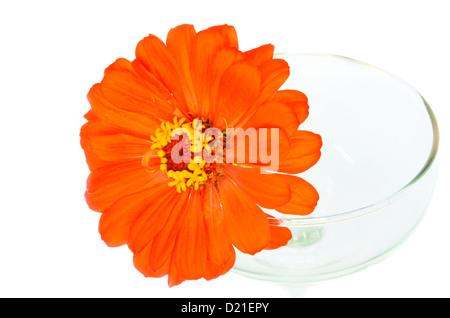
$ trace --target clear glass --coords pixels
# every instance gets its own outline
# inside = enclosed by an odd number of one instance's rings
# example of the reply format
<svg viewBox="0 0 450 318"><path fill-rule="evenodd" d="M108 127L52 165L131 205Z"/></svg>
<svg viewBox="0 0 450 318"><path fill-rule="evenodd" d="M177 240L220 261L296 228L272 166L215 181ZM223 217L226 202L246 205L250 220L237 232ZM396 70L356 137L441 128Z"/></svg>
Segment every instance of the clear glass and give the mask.
<svg viewBox="0 0 450 318"><path fill-rule="evenodd" d="M361 269L382 259L410 235L422 218L432 195L437 173L436 154L439 140L436 120L429 106L420 94L408 84L393 75L367 64L340 56L303 54L278 54L290 64L290 77L282 89L296 89L302 91L309 97L310 115L299 129L312 131L321 135L323 140L322 157L316 165L300 176L315 186L320 195L318 206L312 214L302 217L292 215L276 214L282 225L291 230L293 237L287 246L274 250L264 251L253 256L239 253L233 271L250 277L285 284L306 284L337 277ZM266 211L272 215L274 211Z"/></svg>

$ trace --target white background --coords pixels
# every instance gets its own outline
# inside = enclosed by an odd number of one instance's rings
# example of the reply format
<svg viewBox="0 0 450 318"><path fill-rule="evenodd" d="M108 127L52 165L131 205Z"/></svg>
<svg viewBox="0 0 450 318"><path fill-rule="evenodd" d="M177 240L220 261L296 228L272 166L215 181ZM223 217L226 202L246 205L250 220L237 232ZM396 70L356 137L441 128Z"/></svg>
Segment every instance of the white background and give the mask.
<svg viewBox="0 0 450 318"><path fill-rule="evenodd" d="M78 131L84 122L82 117L89 107L86 96L91 85L101 80L104 68L119 57L134 59L134 48L138 41L150 32L164 39L169 29L181 23L191 23L199 30L214 25L227 23L236 26L242 50L268 43L274 44L277 52L333 53L364 61L393 73L411 84L427 99L437 116L440 127L440 174L434 197L425 218L413 236L386 260L360 272L309 288L305 297L449 297L450 241L449 174L450 98L450 1L425 0L421 1L260 1L81 1L74 1L2 1L0 5L0 152L0 297L289 297L289 293L281 287L242 277L232 273L210 282L202 280L184 283L179 287L167 288L166 278L158 279L145 278L133 268L131 253L125 248L109 248L101 241L97 230L99 214L88 210L83 195L88 172L79 143Z"/></svg>

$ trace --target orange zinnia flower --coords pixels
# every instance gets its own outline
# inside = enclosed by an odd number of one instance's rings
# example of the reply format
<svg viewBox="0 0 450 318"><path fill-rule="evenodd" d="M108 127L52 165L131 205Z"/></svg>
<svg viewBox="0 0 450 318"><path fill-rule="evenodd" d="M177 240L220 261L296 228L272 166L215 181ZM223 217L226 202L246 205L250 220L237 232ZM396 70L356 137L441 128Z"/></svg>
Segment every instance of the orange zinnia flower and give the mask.
<svg viewBox="0 0 450 318"><path fill-rule="evenodd" d="M85 197L90 208L101 213L98 230L108 246L128 245L133 254L134 266L147 277L161 277L167 275L170 287L187 280L216 278L230 270L235 262L235 248L245 253L254 254L264 249L273 249L287 244L291 236L290 230L281 226L261 208L274 209L282 213L304 215L313 212L319 198L315 188L299 177L291 175L306 171L319 160L322 141L319 135L297 129L308 115L307 97L297 90L279 90L289 75L289 66L284 60L272 58L274 47L269 44L244 52L239 51L235 28L227 25L212 27L197 33L192 25L180 25L170 30L165 43L156 36L149 35L137 44L135 60L118 59L106 69L102 81L94 85L88 93L91 108L85 116L88 121L81 129L81 143L90 170ZM182 128L192 131L200 120L207 127L215 127L223 131L228 127L239 128L279 128L279 173L262 173L265 164L260 161L243 165L222 162L174 162L169 154L175 143L170 137L175 129Z"/></svg>

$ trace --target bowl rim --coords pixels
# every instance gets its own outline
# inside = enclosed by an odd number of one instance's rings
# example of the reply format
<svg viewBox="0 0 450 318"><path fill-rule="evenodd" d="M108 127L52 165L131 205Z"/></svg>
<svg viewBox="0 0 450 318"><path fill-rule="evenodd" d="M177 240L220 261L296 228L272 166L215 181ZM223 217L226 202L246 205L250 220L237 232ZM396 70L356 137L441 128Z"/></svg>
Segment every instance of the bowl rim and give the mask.
<svg viewBox="0 0 450 318"><path fill-rule="evenodd" d="M378 70L396 79L408 87L418 95L422 101L430 121L432 130L432 146L426 162L418 172L409 182L393 193L378 201L359 208L349 210L326 216L313 216L314 212L311 214L303 216L291 215L276 217L269 217L269 219L273 219L285 226L295 226L318 225L333 222L343 221L356 218L373 213L383 208L399 198L405 192L421 179L429 171L436 159L439 146L439 130L436 117L431 107L422 95L411 85L399 77L371 64L358 60L335 54L319 53L275 53L274 56L282 58L284 56L306 56L327 57L339 59L358 64Z"/></svg>

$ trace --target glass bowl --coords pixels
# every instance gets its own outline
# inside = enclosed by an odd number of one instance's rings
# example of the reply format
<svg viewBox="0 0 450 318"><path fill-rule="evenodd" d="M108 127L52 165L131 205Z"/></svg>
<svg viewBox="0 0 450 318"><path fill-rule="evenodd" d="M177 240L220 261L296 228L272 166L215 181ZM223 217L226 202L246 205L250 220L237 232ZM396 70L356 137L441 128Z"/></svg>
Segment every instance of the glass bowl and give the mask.
<svg viewBox="0 0 450 318"><path fill-rule="evenodd" d="M275 250L265 250L253 256L238 252L233 271L246 276L280 284L307 284L338 277L364 268L382 259L410 235L423 217L431 198L437 175L436 153L438 146L438 130L436 120L426 101L415 89L395 76L362 62L335 55L291 54L277 54L290 64L290 78L281 89L296 89L305 93L309 98L310 115L299 129L312 131L321 135L323 140L322 155L318 163L308 171L298 175L314 185L320 196L316 210L307 216L276 214L271 210L266 212L272 215L291 231L293 237L286 246Z"/></svg>

